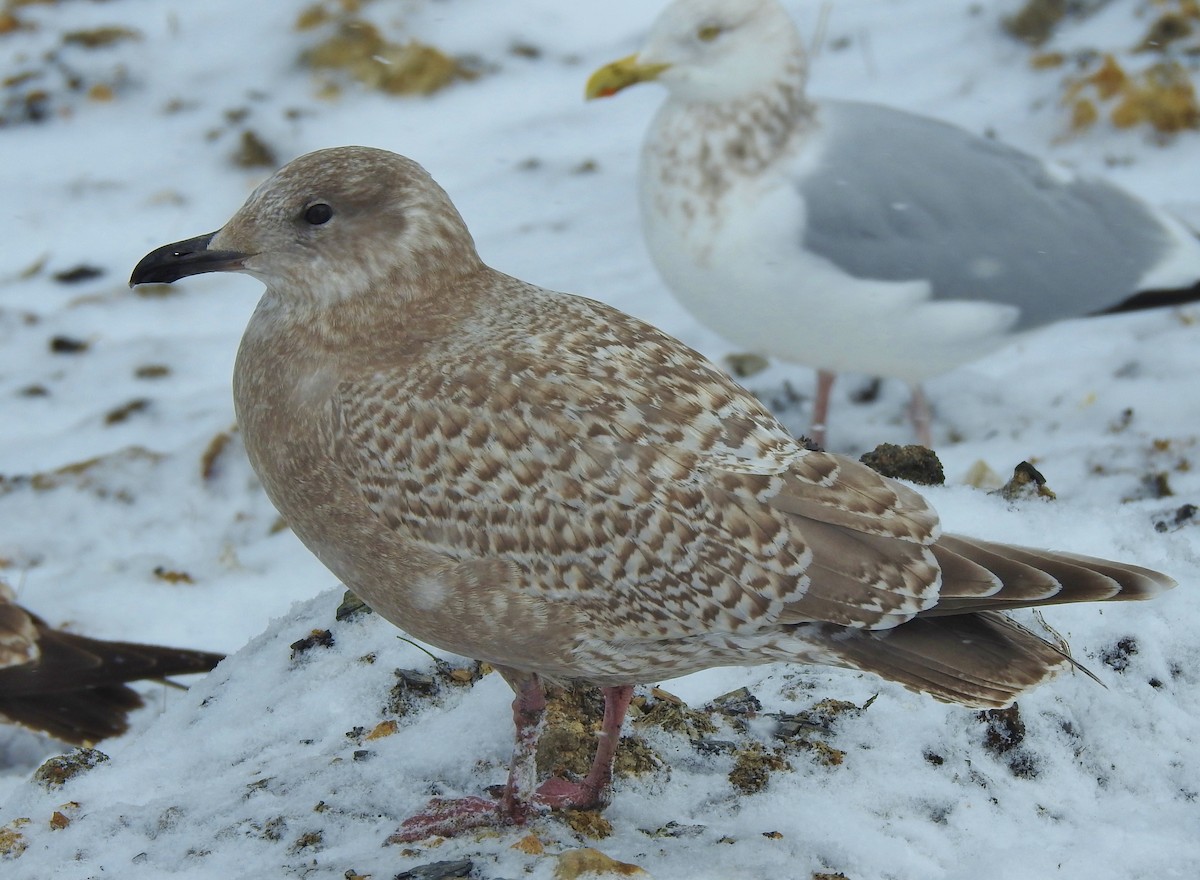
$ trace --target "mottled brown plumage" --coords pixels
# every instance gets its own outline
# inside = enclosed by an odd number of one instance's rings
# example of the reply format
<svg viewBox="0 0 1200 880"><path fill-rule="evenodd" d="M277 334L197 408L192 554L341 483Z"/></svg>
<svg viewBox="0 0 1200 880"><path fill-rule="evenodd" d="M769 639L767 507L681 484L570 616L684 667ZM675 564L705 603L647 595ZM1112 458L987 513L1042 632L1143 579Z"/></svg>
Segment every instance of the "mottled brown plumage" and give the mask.
<svg viewBox="0 0 1200 880"><path fill-rule="evenodd" d="M1148 597L1172 585L1169 578L1137 567L940 535L936 514L916 492L846 458L805 449L759 402L696 352L635 318L592 300L543 290L485 267L449 198L416 163L382 150L348 147L308 154L280 170L218 233L159 249L138 264L132 283L225 269L250 272L268 286L239 348L234 380L235 401L249 456L269 495L300 538L336 575L381 614L425 642L496 664L515 687L520 738L503 810L509 818L523 818L527 800L573 805L602 798L609 776L599 765L576 792L560 781L533 795L526 762L544 679L604 685L618 728L630 685L722 665L788 660L863 668L944 700L975 706L1001 706L1070 662L1057 649L991 609L1084 599ZM475 799L465 807L441 804L408 831L443 831L495 806Z"/></svg>
<svg viewBox="0 0 1200 880"><path fill-rule="evenodd" d="M80 746L122 733L128 728L127 713L144 705L141 696L127 684L139 680L210 671L224 655L184 649L94 639L53 628L37 616L15 603L12 591L0 581L0 719L19 724Z"/></svg>

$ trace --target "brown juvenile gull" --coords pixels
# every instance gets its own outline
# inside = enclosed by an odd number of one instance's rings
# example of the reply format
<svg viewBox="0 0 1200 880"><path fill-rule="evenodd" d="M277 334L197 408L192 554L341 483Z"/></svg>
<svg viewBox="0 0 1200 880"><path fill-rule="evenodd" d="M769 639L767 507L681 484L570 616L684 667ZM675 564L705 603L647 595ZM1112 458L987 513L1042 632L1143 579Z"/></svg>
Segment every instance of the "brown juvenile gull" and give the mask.
<svg viewBox="0 0 1200 880"><path fill-rule="evenodd" d="M929 408L918 383L997 349L1025 331L1057 320L1195 298L1196 290L1138 297L1138 291L1192 286L1200 277L1200 242L1177 221L1102 180L1085 179L997 142L928 118L875 104L808 98L806 52L792 19L775 0L677 0L660 13L640 52L599 69L587 83L587 97L608 96L640 81L659 81L669 94L644 138L639 185L643 232L650 255L670 290L701 322L747 350L818 368L811 437L824 445L830 390L837 370L904 379L913 387L912 416L920 441L931 446Z"/></svg>
<svg viewBox="0 0 1200 880"><path fill-rule="evenodd" d="M10 588L0 581L0 720L8 721L50 734L58 739L76 745L89 744L124 732L128 728L127 713L143 705L142 697L126 683L144 679L161 679L167 676L207 672L223 659L222 654L141 644L99 640L58 630L17 604Z"/></svg>
<svg viewBox="0 0 1200 880"><path fill-rule="evenodd" d="M1071 663L1061 651L1005 617L1002 610L1050 603L1150 597L1173 585L1171 578L1136 566L940 534L936 514L918 493L849 459L804 448L756 399L699 354L649 325L599 302L535 287L483 265L466 226L443 190L414 161L379 149L345 147L309 153L281 169L217 232L156 249L135 267L130 283L165 282L212 270L249 272L267 286L241 342L232 383L246 449L268 495L302 541L359 597L419 640L493 664L513 687L517 741L503 798L438 801L402 826L401 837L414 838L502 820L521 823L536 807L584 807L606 801L614 752L633 685L720 666L789 661L867 670L942 700L977 707L1000 707ZM533 755L544 705L541 680L603 687L606 711L594 766L581 782L552 779L535 788Z"/></svg>

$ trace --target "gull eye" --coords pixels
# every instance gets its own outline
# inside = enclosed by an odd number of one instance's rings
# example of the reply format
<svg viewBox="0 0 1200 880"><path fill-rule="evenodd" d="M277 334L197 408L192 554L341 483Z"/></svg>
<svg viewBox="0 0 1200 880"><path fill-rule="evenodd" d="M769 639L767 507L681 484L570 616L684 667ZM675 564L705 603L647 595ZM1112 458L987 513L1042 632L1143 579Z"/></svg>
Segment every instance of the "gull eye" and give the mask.
<svg viewBox="0 0 1200 880"><path fill-rule="evenodd" d="M332 217L334 212L330 205L323 203L316 203L309 206L305 209L304 216L305 221L312 225L321 225L327 223Z"/></svg>
<svg viewBox="0 0 1200 880"><path fill-rule="evenodd" d="M722 26L710 24L711 25L705 25L699 28L696 35L698 39L704 42L713 42L723 31Z"/></svg>

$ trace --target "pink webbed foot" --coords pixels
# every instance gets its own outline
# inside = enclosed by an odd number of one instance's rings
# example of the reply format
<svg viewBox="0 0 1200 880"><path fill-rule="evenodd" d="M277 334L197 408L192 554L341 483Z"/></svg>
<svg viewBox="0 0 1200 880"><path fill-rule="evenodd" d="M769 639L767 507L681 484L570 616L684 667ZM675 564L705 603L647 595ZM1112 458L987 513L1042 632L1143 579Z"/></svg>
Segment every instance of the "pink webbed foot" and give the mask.
<svg viewBox="0 0 1200 880"><path fill-rule="evenodd" d="M596 753L588 776L580 782L571 782L557 777L549 779L537 787L534 798L536 804L554 809L594 809L606 806L610 795L614 759L619 741L621 725L632 696L632 686L604 687L605 709Z"/></svg>
<svg viewBox="0 0 1200 880"><path fill-rule="evenodd" d="M411 843L432 837L451 837L476 829L523 825L536 814L553 810L595 809L604 805L604 800L596 789L585 782L573 782L555 777L539 785L530 803L511 801L507 798L493 799L485 797L437 798L431 800L423 811L405 820L396 832L387 839L387 843Z"/></svg>
<svg viewBox="0 0 1200 880"><path fill-rule="evenodd" d="M606 805L606 800L596 788L586 782L572 782L556 777L547 780L538 787L534 800L535 804L554 810L579 810L594 809Z"/></svg>
<svg viewBox="0 0 1200 880"><path fill-rule="evenodd" d="M530 803L516 801L506 797L495 799L485 797L433 798L423 811L405 820L397 831L387 839L387 843L412 843L435 836L452 837L471 830L523 825L536 814L553 810L593 809L604 805L604 800L595 788L586 782L573 782L556 777L543 782L537 789Z"/></svg>
<svg viewBox="0 0 1200 880"><path fill-rule="evenodd" d="M453 798L433 798L423 811L405 820L396 832L387 839L386 843L410 843L435 836L450 837L474 829L524 823L524 818L506 814L499 801L481 797Z"/></svg>

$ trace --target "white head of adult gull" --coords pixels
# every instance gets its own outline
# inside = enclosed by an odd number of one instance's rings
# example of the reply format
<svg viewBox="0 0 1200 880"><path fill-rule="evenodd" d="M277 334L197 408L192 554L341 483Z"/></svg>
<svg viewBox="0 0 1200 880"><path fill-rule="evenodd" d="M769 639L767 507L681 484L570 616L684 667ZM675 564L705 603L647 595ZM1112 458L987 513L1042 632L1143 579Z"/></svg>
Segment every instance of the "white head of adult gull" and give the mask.
<svg viewBox="0 0 1200 880"><path fill-rule="evenodd" d="M657 18L641 52L595 71L587 86L588 97L608 96L639 81L658 80L669 92L645 138L639 175L643 231L652 259L673 293L699 320L747 350L819 368L812 437L823 444L829 391L837 370L905 379L914 387L914 418L923 443L930 444L928 412L917 383L999 348L1021 331L1054 321L1113 310L1141 290L1187 286L1200 279L1200 243L1180 223L1104 181L1081 178L999 143L919 115L866 103L810 100L806 95L807 57L796 26L776 0L675 0Z"/></svg>
<svg viewBox="0 0 1200 880"><path fill-rule="evenodd" d="M304 155L277 172L218 232L157 249L137 264L130 283L170 281L208 271L248 271L267 287L243 337L234 372L234 400L248 455L270 498L302 541L353 591L381 615L425 642L494 664L514 688L517 741L504 797L439 801L402 827L404 839L500 821L521 822L537 807L597 805L607 797L613 756L633 685L713 667L785 660L865 669L945 701L980 707L1004 705L1070 663L1062 651L1008 619L1002 609L1048 603L1147 598L1173 585L1168 577L1135 566L941 535L936 514L918 493L849 459L806 449L752 396L699 354L635 318L589 299L548 291L497 272L481 263L465 225L443 190L415 162L381 150L347 146ZM593 770L581 783L552 779L535 788L533 754L544 706L542 679L602 686L607 702Z"/></svg>

